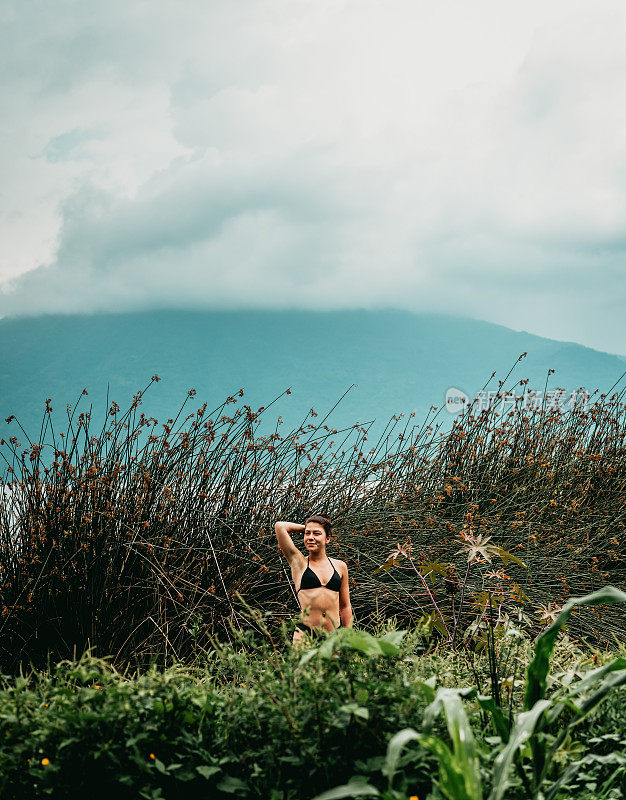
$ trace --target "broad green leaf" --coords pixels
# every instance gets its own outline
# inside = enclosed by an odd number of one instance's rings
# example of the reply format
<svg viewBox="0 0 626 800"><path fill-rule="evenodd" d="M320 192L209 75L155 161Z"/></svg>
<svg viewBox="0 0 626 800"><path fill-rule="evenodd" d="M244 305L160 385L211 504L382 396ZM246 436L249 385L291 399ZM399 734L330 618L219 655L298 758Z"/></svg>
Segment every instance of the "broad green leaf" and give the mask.
<svg viewBox="0 0 626 800"><path fill-rule="evenodd" d="M489 800L501 800L508 785L508 777L517 752L533 734L541 716L550 705L550 700L539 700L532 709L521 713L517 718L511 732L507 746L497 757L494 764L493 785Z"/></svg>
<svg viewBox="0 0 626 800"><path fill-rule="evenodd" d="M378 639L377 643L380 653L385 656L396 656L400 654L400 650L396 645L389 641Z"/></svg>
<svg viewBox="0 0 626 800"><path fill-rule="evenodd" d="M319 646L318 651L321 657L326 660L330 659L335 651L336 647L337 639L336 637L329 637L324 640L324 642Z"/></svg>
<svg viewBox="0 0 626 800"><path fill-rule="evenodd" d="M248 785L239 778L231 776L227 776L218 783L217 787L220 791L228 793L235 793L248 790Z"/></svg>
<svg viewBox="0 0 626 800"><path fill-rule="evenodd" d="M346 704L339 707L339 711L343 712L351 716L353 715L356 717L363 719L369 719L369 711L367 707L360 706L356 703L349 703L351 704Z"/></svg>
<svg viewBox="0 0 626 800"><path fill-rule="evenodd" d="M380 793L377 788L367 784L353 783L355 784L347 784L340 786L334 788L316 796L313 800L344 800L345 798L366 797L380 797Z"/></svg>
<svg viewBox="0 0 626 800"><path fill-rule="evenodd" d="M380 655L382 651L376 638L370 634L363 631L359 631L345 637L346 641L350 648L354 649L368 655ZM393 648L393 645L389 644L389 646L397 652L397 648Z"/></svg>
<svg viewBox="0 0 626 800"><path fill-rule="evenodd" d="M527 711L534 707L536 703L545 696L549 666L549 662L559 631L567 622L574 608L581 606L594 606L622 602L626 602L626 594L613 587L609 586L583 597L573 597L565 605L554 621L538 638L534 647L534 655L527 669L527 678L524 702L524 709Z"/></svg>
<svg viewBox="0 0 626 800"><path fill-rule="evenodd" d="M154 764L157 770L158 771L163 774L167 774L167 769L164 764L160 759L156 758L154 760Z"/></svg>
<svg viewBox="0 0 626 800"><path fill-rule="evenodd" d="M220 767L214 766L201 765L196 767L196 771L204 778L208 779L220 771Z"/></svg>
<svg viewBox="0 0 626 800"><path fill-rule="evenodd" d="M312 648L306 652L302 656L299 661L299 666L303 666L309 662L318 652L318 648Z"/></svg>
<svg viewBox="0 0 626 800"><path fill-rule="evenodd" d="M407 632L406 630L397 630L395 631L390 631L377 638L378 642L387 642L393 645L398 649Z"/></svg>
<svg viewBox="0 0 626 800"><path fill-rule="evenodd" d="M418 681L415 684L418 689L422 692L425 698L428 703L432 703L435 698L435 692L434 685L435 687L436 676L433 676L424 682Z"/></svg>

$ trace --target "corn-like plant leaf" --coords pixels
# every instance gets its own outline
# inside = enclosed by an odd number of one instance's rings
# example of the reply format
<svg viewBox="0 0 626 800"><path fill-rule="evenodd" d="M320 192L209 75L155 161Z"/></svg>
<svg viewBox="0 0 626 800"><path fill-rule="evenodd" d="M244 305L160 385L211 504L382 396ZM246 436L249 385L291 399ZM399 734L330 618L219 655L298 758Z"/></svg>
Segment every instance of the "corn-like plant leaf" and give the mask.
<svg viewBox="0 0 626 800"><path fill-rule="evenodd" d="M493 777L493 786L488 800L499 800L503 797L509 782L509 775L517 752L534 733L538 722L544 712L550 705L550 700L539 700L532 709L524 712L518 716L511 732L507 746L498 756L495 761Z"/></svg>
<svg viewBox="0 0 626 800"><path fill-rule="evenodd" d="M444 709L444 698L449 694L454 694L461 698L470 699L474 698L477 693L476 689L471 687L459 689L451 689L442 687L437 692L432 703L426 709L424 713L423 724L424 731L429 733L437 717L441 714Z"/></svg>
<svg viewBox="0 0 626 800"><path fill-rule="evenodd" d="M476 698L481 709L490 713L493 721L496 732L501 739L503 743L507 744L509 737L509 725L500 707L497 706L493 698L481 695Z"/></svg>
<svg viewBox="0 0 626 800"><path fill-rule="evenodd" d="M583 699L577 706L578 718L572 721L569 727L573 727L583 720L606 696L611 690L620 686L626 684L626 668L612 673L598 684L593 693L586 696Z"/></svg>
<svg viewBox="0 0 626 800"><path fill-rule="evenodd" d="M569 692L570 696L576 694L584 694L597 685L607 675L612 672L626 669L626 659L619 657L608 664L585 673L584 677L579 681L573 684L569 688Z"/></svg>
<svg viewBox="0 0 626 800"><path fill-rule="evenodd" d="M388 744L385 764L383 768L383 774L387 775L389 788L391 789L394 776L395 776L402 751L407 744L412 741L419 740L421 736L415 730L408 728L400 731L391 738Z"/></svg>
<svg viewBox="0 0 626 800"><path fill-rule="evenodd" d="M626 763L625 758L616 753L612 753L605 756L599 756L594 754L586 756L580 760L574 762L568 766L545 794L545 800L553 800L561 788L585 766L589 764L599 763L602 764L615 764L617 768L617 774L625 769Z"/></svg>
<svg viewBox="0 0 626 800"><path fill-rule="evenodd" d="M443 694L442 698L449 734L453 743L453 756L456 767L463 775L467 796L475 800L482 800L482 792L479 768L475 750L474 740L470 724L462 704L460 692L456 691L451 692L445 689L439 689Z"/></svg>
<svg viewBox="0 0 626 800"><path fill-rule="evenodd" d="M626 602L626 593L609 586L583 597L573 597L565 605L554 621L538 638L534 647L534 655L527 669L527 678L524 702L524 709L527 711L534 708L535 704L545 696L550 657L552 653L559 631L567 622L574 608L581 606L592 606L622 602Z"/></svg>
<svg viewBox="0 0 626 800"><path fill-rule="evenodd" d="M445 715L448 731L454 747L451 756L455 774L462 777L464 795L475 800L482 798L480 775L473 736L470 724L462 704L462 697L471 698L476 696L475 688L457 689L451 689L442 687L437 692L433 701L426 710L424 716L424 730L430 730L436 717L443 711ZM446 769L450 768L449 764Z"/></svg>
<svg viewBox="0 0 626 800"><path fill-rule="evenodd" d="M420 744L437 756L439 768L439 787L444 795L449 800L482 800L482 794L469 793L465 774L445 742L436 737L427 735L420 735Z"/></svg>
<svg viewBox="0 0 626 800"><path fill-rule="evenodd" d="M602 690L602 681L609 674L626 670L626 659L619 657L610 663L586 673L580 681L567 686L567 695L554 702L552 706L546 715L546 721L548 725L554 723L566 707L581 716L581 705L576 703L576 696L585 695L585 702L590 690L596 692ZM606 693L606 691L597 698L600 703ZM571 724L578 724L583 717L576 720ZM614 687L612 683L607 691Z"/></svg>
<svg viewBox="0 0 626 800"><path fill-rule="evenodd" d="M566 727L567 732L583 721L586 716L603 701L607 694L613 689L626 684L626 669L609 672L607 678L597 674L606 668L602 668L599 670L594 670L592 675L596 678L595 691L588 695L584 695L581 702L577 703L569 696L565 704L561 703L561 707L565 705L575 711L576 716ZM548 753L547 760L549 764L556 754L560 742L558 738ZM594 688L592 683L588 683L587 688ZM617 663L623 659L616 659Z"/></svg>

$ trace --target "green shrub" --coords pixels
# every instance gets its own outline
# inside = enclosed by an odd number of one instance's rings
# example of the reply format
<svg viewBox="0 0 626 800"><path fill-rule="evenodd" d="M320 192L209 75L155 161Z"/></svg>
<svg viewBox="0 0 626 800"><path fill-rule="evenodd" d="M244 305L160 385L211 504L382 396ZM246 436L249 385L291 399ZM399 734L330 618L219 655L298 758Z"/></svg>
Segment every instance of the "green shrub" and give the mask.
<svg viewBox="0 0 626 800"><path fill-rule="evenodd" d="M77 662L62 662L49 672L34 672L22 678L5 677L0 688L0 798L75 798L88 794L121 800L128 798L260 798L271 800L307 800L340 784L350 784L352 791L388 792L390 775L384 755L398 730L416 729L454 752L454 725L437 711L435 684L440 685L439 696L462 719L454 698L460 688L475 747L476 766L483 788L491 784L493 760L505 747L506 737L497 738L489 720L499 716L475 702L474 676L483 679L488 666L487 653L468 658L440 649L419 657L424 644L415 630L406 636L391 621L377 630L379 637L346 629L334 632L315 647L293 649L286 626L279 637L269 630L264 617L256 611L247 630L232 633L229 644L214 642L211 650L200 652L195 667L175 666L163 672L154 667L139 674L120 674L107 662L85 655ZM558 798L576 796L578 800L619 798L625 768L619 757L626 731L625 691L617 691L612 701L591 714L563 740L553 759L555 771L577 762L579 766ZM395 750L393 790L397 797L441 798L435 780L440 755L415 745ZM566 697L567 681L578 682L582 669L610 664L609 654L592 655L563 637L558 643L558 671L545 676L548 698ZM527 798L520 779L510 771L506 800ZM512 695L513 713L521 711L521 686ZM547 726L541 734L547 742L560 732ZM523 646L518 657L523 660L529 648ZM519 751L527 763L528 751Z"/></svg>
<svg viewBox="0 0 626 800"><path fill-rule="evenodd" d="M574 743L578 728L605 699L626 685L626 659L620 656L580 675L574 667L567 675L552 676L549 671L555 645L571 614L580 608L626 602L626 594L611 586L589 595L571 598L535 642L526 672L523 705L519 713L506 715L496 697L482 696L473 688L440 688L435 694L433 681L421 686L431 702L425 712L422 730L402 729L390 740L382 772L388 780L384 791L364 783L363 777L319 795L315 800L335 800L352 797L379 797L383 800L404 800L404 793L394 783L396 777L407 779L401 768L400 755L413 742L438 757L437 795L450 800L483 800L485 783L492 787L487 800L504 800L505 796L535 800L567 800L576 789L585 794L596 792L595 798L621 798L626 770L626 758L621 755L626 739L617 730L594 738L594 744L605 744L610 750L603 756ZM484 737L484 744L478 743L463 700L475 700L492 727L492 736ZM434 722L444 717L447 727L447 737L434 733ZM612 768L612 773L605 777L598 774L606 767Z"/></svg>
<svg viewBox="0 0 626 800"><path fill-rule="evenodd" d="M0 694L0 793L3 798L44 796L77 797L86 792L116 797L175 798L239 797L283 799L309 797L351 777L355 771L377 772L381 762L376 758L398 726L419 725L425 705L423 693L408 676L402 649L397 656L368 655L340 648L326 660L316 652L303 664L303 651L289 646L287 632L279 644L251 630L236 635L232 644L215 646L196 669L178 667L131 676L120 675L104 662L86 655L78 663L62 662L50 674L35 672L26 677L5 678ZM414 773L420 776L422 791L428 791L435 760L425 753L414 759Z"/></svg>

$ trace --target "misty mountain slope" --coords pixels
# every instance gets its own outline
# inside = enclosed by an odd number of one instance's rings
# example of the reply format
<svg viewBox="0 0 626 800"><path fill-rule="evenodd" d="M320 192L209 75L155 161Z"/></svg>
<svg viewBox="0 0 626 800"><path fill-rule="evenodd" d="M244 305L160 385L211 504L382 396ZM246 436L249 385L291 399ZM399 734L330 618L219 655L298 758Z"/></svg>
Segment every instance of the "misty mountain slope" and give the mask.
<svg viewBox="0 0 626 800"><path fill-rule="evenodd" d="M3 418L15 412L28 430L37 429L47 397L51 398L57 415L87 387L95 416L105 409L107 384L112 398L124 409L135 392L157 374L163 379L145 396L145 409L162 420L174 414L191 387L198 391L190 407L192 411L206 400L211 409L242 387L245 401L257 409L291 386L292 392L273 407L273 419L282 414L286 427L299 424L312 407L323 417L351 384L355 384L332 417L334 427L370 420L385 423L393 413L416 411L416 419L422 419L431 404L442 406L447 388L455 386L473 397L494 370L503 378L522 352L529 356L514 369L516 379L529 378L529 387L543 389L548 368L557 370L550 380L551 387L609 389L625 370L623 359L574 344L558 342L483 322L459 318L386 310L319 312L293 311L249 311L215 312L162 311L84 316L55 316L0 320L0 412Z"/></svg>

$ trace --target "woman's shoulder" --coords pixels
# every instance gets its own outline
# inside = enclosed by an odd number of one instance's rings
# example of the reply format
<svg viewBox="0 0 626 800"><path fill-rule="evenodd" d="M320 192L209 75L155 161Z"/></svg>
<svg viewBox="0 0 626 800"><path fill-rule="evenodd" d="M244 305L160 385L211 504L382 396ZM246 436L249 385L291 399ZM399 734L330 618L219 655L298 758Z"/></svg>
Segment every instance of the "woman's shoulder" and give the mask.
<svg viewBox="0 0 626 800"><path fill-rule="evenodd" d="M331 563L335 566L339 567L341 569L346 568L347 566L346 562L342 560L335 558L331 558Z"/></svg>

